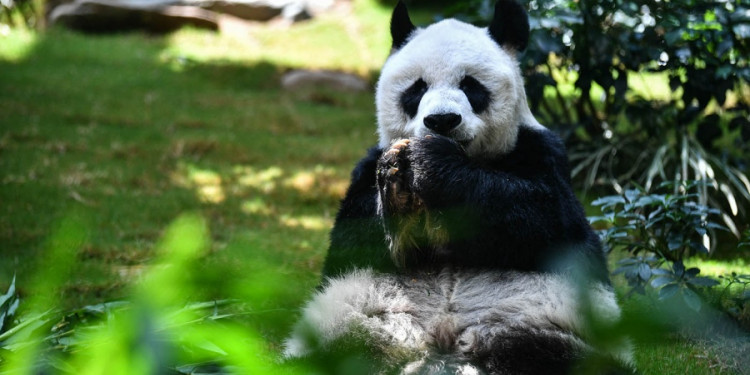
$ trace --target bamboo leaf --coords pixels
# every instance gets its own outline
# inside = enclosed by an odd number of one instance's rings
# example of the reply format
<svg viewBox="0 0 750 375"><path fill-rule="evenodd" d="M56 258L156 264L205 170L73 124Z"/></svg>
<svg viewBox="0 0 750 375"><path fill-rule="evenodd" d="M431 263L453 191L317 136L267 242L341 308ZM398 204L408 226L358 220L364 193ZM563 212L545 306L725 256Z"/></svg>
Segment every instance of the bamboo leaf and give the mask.
<svg viewBox="0 0 750 375"><path fill-rule="evenodd" d="M716 158L716 163L722 171L728 180L747 201L750 201L750 182L745 174L739 170L730 166Z"/></svg>
<svg viewBox="0 0 750 375"><path fill-rule="evenodd" d="M652 161L646 173L646 182L644 186L647 191L652 185L653 181L657 174L663 174L664 169L665 155L669 148L666 144L659 147L656 152Z"/></svg>
<svg viewBox="0 0 750 375"><path fill-rule="evenodd" d="M735 225L733 220L726 213L722 213L721 215L722 219L726 225L730 232L732 232L735 236L739 238L740 237L740 233L736 226Z"/></svg>
<svg viewBox="0 0 750 375"><path fill-rule="evenodd" d="M4 333L0 334L0 342L4 341L13 336L20 333L28 327L29 327L29 330L25 332L30 332L41 326L45 324L51 319L46 317L53 311L49 310L43 313L36 314L26 318L20 323Z"/></svg>
<svg viewBox="0 0 750 375"><path fill-rule="evenodd" d="M571 172L571 176L573 177L577 176L579 172L585 168L590 165L590 164L596 157L596 153L592 153L587 157L579 163L576 166Z"/></svg>
<svg viewBox="0 0 750 375"><path fill-rule="evenodd" d="M736 216L738 213L738 207L734 195L728 185L721 183L719 186L719 190L723 192L731 211L732 215Z"/></svg>
<svg viewBox="0 0 750 375"><path fill-rule="evenodd" d="M587 186L594 186L595 181L597 173L599 170L599 166L603 158L609 150L609 147L604 147L596 153L596 157L594 161L594 165L589 169L589 171L586 182Z"/></svg>

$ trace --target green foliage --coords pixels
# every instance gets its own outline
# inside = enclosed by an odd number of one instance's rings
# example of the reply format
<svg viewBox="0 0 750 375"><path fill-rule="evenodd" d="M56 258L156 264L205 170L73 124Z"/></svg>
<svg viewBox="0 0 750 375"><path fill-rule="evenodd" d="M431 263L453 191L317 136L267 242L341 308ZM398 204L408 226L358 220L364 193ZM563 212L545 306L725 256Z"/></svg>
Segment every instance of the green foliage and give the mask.
<svg viewBox="0 0 750 375"><path fill-rule="evenodd" d="M19 305L19 300L16 294L15 283L15 275L6 293L0 296L0 341L3 341L3 335L9 328L9 324L13 318Z"/></svg>
<svg viewBox="0 0 750 375"><path fill-rule="evenodd" d="M712 220L720 213L716 210L697 203L698 194L689 192L698 188L702 184L694 182L678 186L673 193L662 194L648 193L644 190L626 190L623 195L609 196L592 201L593 206L600 206L605 216L592 218L593 221L606 221L611 224L626 223L626 225L614 225L607 230L604 236L606 242L613 246L622 246L634 255L644 251L654 253L669 261L681 260L695 254L708 254L712 231L727 229ZM663 190L675 186L670 183L663 183L656 190Z"/></svg>
<svg viewBox="0 0 750 375"><path fill-rule="evenodd" d="M744 320L750 320L750 311L744 311L742 310L750 307L750 274L739 274L736 272L731 272L730 274L718 276L723 282L722 297L729 298L730 302L727 308L732 315L741 317Z"/></svg>
<svg viewBox="0 0 750 375"><path fill-rule="evenodd" d="M658 192L648 192L642 189L626 190L623 195L608 196L595 200L592 204L601 208L604 215L590 218L593 223L603 223L607 226L602 231L602 239L611 252L615 249L627 251L627 257L617 262L618 266L612 273L624 275L631 292L644 294L649 287L657 291L659 300L666 300L678 295L687 306L696 311L701 309L703 291L719 286L721 282L713 278L701 276L699 267L686 267L685 263L691 256L708 255L717 238L717 231L728 230L716 221L721 211L699 204L700 195L694 192L701 187L701 182L691 182L677 186L667 182L657 188ZM732 288L732 298L737 298L733 308L741 307L746 302L744 288L739 292L732 286L743 282L748 275L735 275L724 276L726 293ZM658 193L671 188L671 193Z"/></svg>
<svg viewBox="0 0 750 375"><path fill-rule="evenodd" d="M11 27L19 26L29 28L34 28L40 26L43 22L43 16L44 0L6 0L0 2L0 27L7 25Z"/></svg>
<svg viewBox="0 0 750 375"><path fill-rule="evenodd" d="M691 1L609 0L598 1L530 0L528 4L532 29L530 44L522 59L530 105L541 122L560 131L568 140L574 178L585 188L612 184L620 193L631 180L647 188L664 181L700 180L707 183L700 192L702 203L722 210L722 220L737 237L745 224L750 206L750 183L745 172L749 164L750 117L750 68L747 58L750 53L750 4L740 1ZM491 17L491 0L463 1L449 12L467 14L469 18L487 20Z"/></svg>
<svg viewBox="0 0 750 375"><path fill-rule="evenodd" d="M340 374L373 373L378 366L371 351L371 342L360 342L356 335L335 345L336 349L305 360L280 361L278 344L268 334L268 325L290 326L288 322L271 319L261 312L270 308L273 315L294 315L294 311L276 308L278 301L290 298L289 277L265 262L267 255L263 248L247 248L248 254L258 263L256 268L246 269L245 276L223 282L227 294L241 298L219 300L207 298L206 289L233 271L219 268L214 276L201 275L202 265L212 246L207 223L197 215L186 215L177 219L163 234L156 251L157 257L138 281L132 284L127 299L65 310L56 305L34 305L28 300L21 300L21 314L14 314L0 334L0 373L109 374L243 374L266 373L301 374ZM659 373L680 373L670 371L679 367L679 361L669 362L680 355L663 339L666 333L663 322L681 314L661 311L657 317L626 311L621 323L613 326L592 320L592 339L598 345L619 345L623 334L648 343L643 355L657 345L669 358L649 361L648 366L661 366ZM72 224L60 225L50 238L76 238L63 233L70 230L81 233L88 232L79 225L88 221L64 219ZM35 279L50 279L44 284L52 289L49 294L59 290L59 277L39 268ZM76 241L50 240L50 253L65 254ZM710 373L707 365L697 361L693 366L700 373ZM595 307L584 297L583 314L590 314ZM2 297L20 301L12 286ZM692 351L692 347L678 344Z"/></svg>
<svg viewBox="0 0 750 375"><path fill-rule="evenodd" d="M738 243L738 248L745 248L750 247L750 229L749 229L745 231L743 235L743 239Z"/></svg>
<svg viewBox="0 0 750 375"><path fill-rule="evenodd" d="M190 302L197 298L205 297L205 279L195 271L210 246L206 223L198 216L186 215L175 221L165 233L159 245L159 258L133 287L129 299L87 306L62 312L55 305L44 311L28 304L24 314L8 320L10 325L0 331L0 372L37 372L67 374L146 374L169 373L177 374L282 373L337 373L325 366L334 362L282 363L261 330L243 323L243 316L252 315L271 300L288 296L286 279L282 274L261 266L245 278L236 280L229 286L233 294L242 296L242 300L214 300L206 302ZM336 358L337 363L349 363L348 373L358 373L367 363L359 351L349 351L346 358ZM13 285L0 299L2 310L13 315L19 301ZM39 269L38 277L49 281L48 286L55 288L56 277ZM65 243L53 242L51 252L68 252ZM64 228L55 233L53 237L66 237Z"/></svg>

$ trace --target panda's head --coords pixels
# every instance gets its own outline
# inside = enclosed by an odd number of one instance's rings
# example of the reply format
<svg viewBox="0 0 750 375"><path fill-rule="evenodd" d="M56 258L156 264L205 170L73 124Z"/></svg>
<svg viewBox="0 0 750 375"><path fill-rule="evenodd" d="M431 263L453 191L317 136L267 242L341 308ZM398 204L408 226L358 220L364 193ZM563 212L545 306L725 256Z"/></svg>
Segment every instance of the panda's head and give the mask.
<svg viewBox="0 0 750 375"><path fill-rule="evenodd" d="M380 147L386 147L398 139L437 134L451 137L462 145L470 156L489 156L505 154L515 147L519 126L540 126L530 113L526 99L523 81L516 57L526 47L529 36L529 23L525 10L513 0L499 0L496 4L494 17L489 27L481 28L452 19L444 20L424 28L415 28L403 3L399 2L391 18L392 51L383 68L377 87L376 98Z"/></svg>

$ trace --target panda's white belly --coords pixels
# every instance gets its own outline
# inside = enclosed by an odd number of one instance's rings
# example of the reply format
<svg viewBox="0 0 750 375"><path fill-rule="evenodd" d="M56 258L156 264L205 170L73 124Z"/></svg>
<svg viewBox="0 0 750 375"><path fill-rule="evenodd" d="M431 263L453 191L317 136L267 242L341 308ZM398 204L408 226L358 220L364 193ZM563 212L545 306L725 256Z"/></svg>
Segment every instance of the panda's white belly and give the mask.
<svg viewBox="0 0 750 375"><path fill-rule="evenodd" d="M495 337L514 333L521 329L547 330L551 332L582 334L583 329L578 304L578 292L572 282L564 277L546 274L524 274L513 272L464 272L445 269L438 273L432 274L423 273L407 276L389 276L369 275L373 281L370 291L373 304L361 305L367 318L363 325L379 337L388 338L394 344L417 348L427 348L441 352L466 353L480 349L476 346L489 342ZM604 288L594 288L595 292L612 301L610 314L615 317L618 313L613 296Z"/></svg>
<svg viewBox="0 0 750 375"><path fill-rule="evenodd" d="M519 335L536 334L561 340L585 350L585 326L579 303L582 299L596 301L594 309L599 318L615 322L619 317L619 311L612 290L597 283L580 289L568 278L559 275L492 271L485 272L457 271L447 268L435 273L417 273L410 275L380 275L367 270L359 270L329 281L328 285L308 303L293 335L286 341L286 357L300 357L348 335L366 335L371 343L387 352L396 349L428 353L443 353L459 358L470 358L492 349L499 341L512 340ZM318 348L311 347L311 342L317 343ZM312 340L304 335L315 335Z"/></svg>

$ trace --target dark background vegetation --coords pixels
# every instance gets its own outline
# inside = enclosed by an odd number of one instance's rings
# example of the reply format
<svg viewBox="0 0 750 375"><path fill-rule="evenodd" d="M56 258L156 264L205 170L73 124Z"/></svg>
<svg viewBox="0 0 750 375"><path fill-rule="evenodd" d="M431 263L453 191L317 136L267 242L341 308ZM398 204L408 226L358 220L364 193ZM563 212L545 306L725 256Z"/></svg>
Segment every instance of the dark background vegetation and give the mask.
<svg viewBox="0 0 750 375"><path fill-rule="evenodd" d="M249 42L197 30L183 30L171 35L83 35L59 29L43 30L44 1L16 1L0 18L0 146L0 260L0 369L43 367L55 372L98 373L114 368L123 373L268 372L349 372L368 363L361 353L323 363L281 365L276 362L280 343L295 319L297 309L314 288L327 242L327 232L353 164L375 140L372 95L318 91L287 93L277 86L281 73L293 68L343 69L374 81L388 47L387 22L391 2L357 1L349 18L326 17L284 29L253 28ZM745 373L750 366L750 305L748 140L750 136L750 4L744 1L539 0L527 2L533 28L530 46L521 59L531 106L541 122L560 133L567 142L575 185L610 252L614 280L626 313L622 329L637 340L636 355L643 373ZM480 24L491 17L492 1L415 1L407 2L418 24L453 15Z"/></svg>

